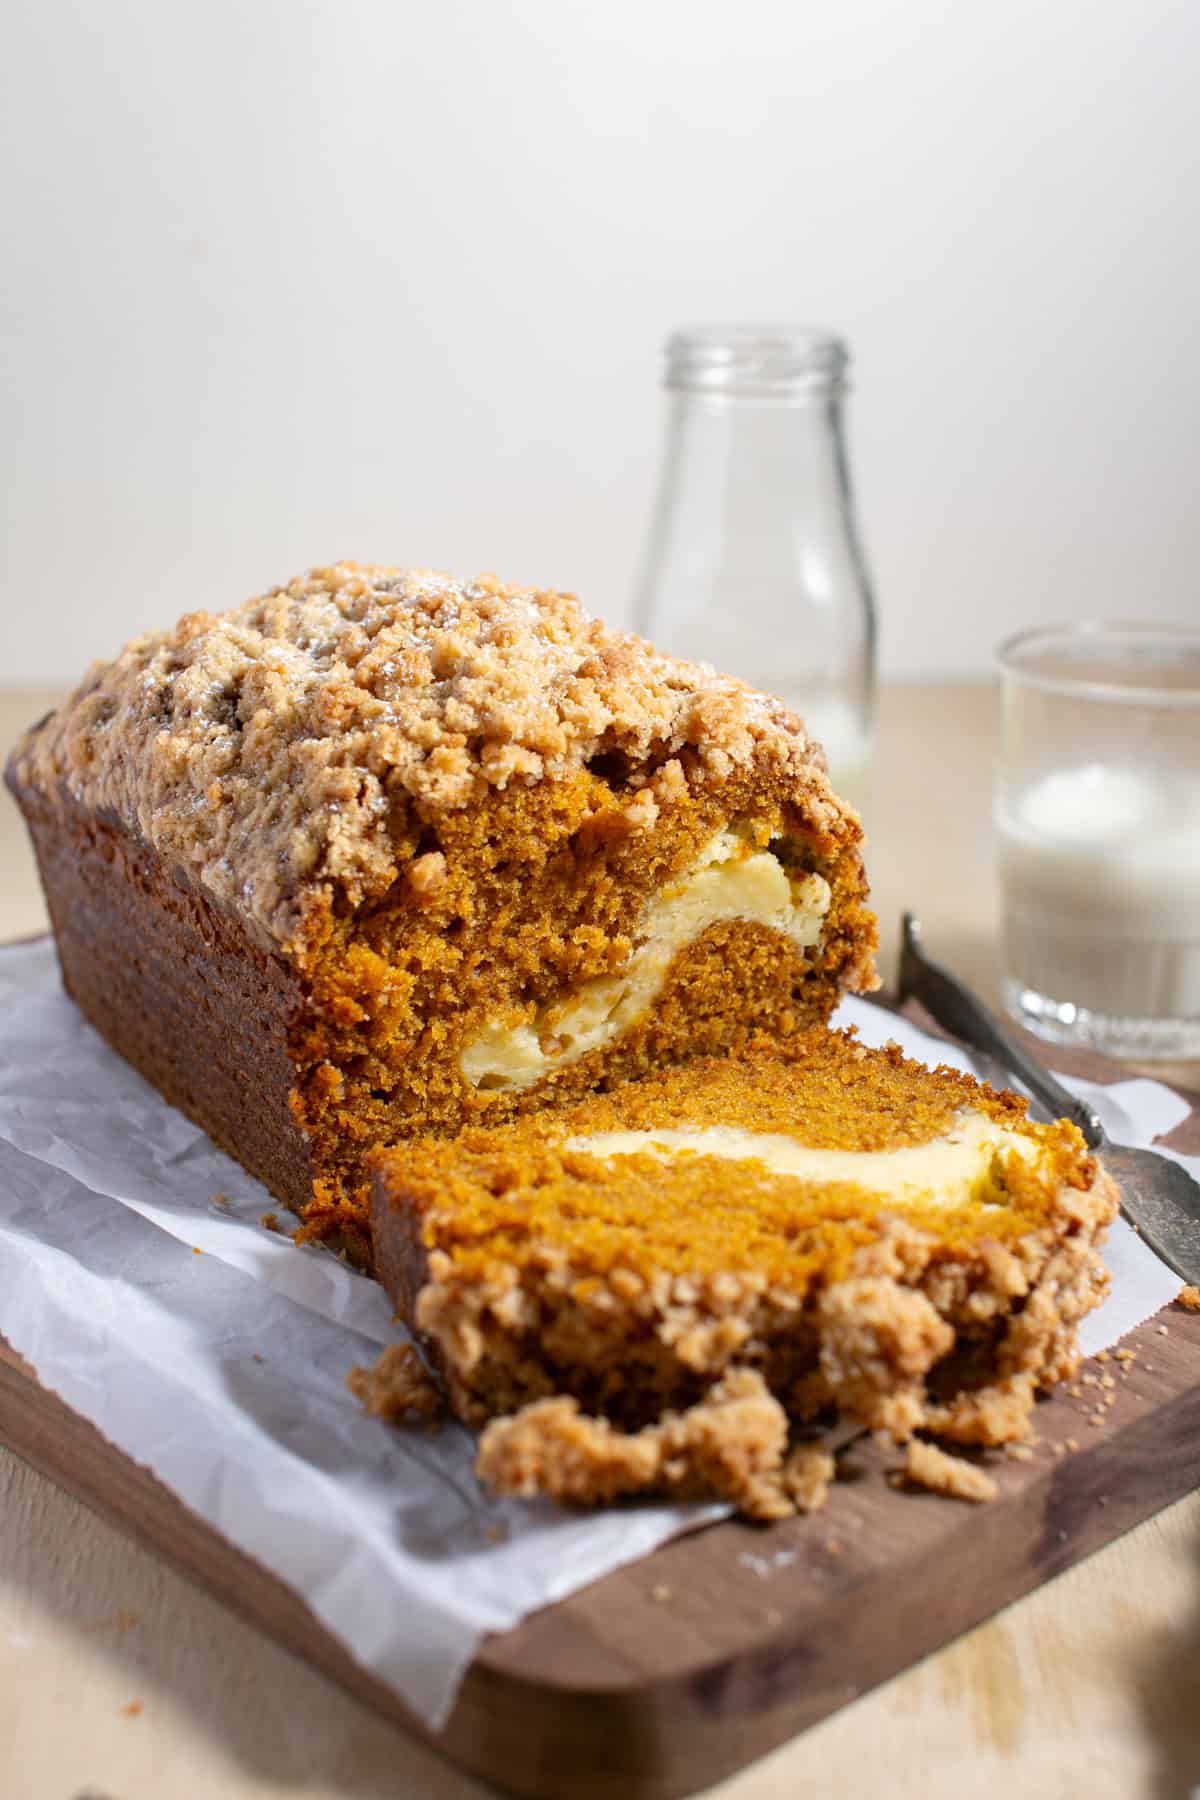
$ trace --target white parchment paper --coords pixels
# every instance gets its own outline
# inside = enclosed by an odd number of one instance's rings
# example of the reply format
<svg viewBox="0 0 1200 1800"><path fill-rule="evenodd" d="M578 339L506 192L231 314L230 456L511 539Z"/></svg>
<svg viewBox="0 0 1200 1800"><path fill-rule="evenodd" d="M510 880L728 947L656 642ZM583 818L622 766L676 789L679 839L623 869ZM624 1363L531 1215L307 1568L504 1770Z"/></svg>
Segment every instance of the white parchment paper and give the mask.
<svg viewBox="0 0 1200 1800"><path fill-rule="evenodd" d="M397 1335L383 1291L317 1247L302 1250L259 1224L272 1198L110 1051L62 992L51 942L0 948L0 1331L60 1396L233 1542L291 1584L332 1632L436 1729L444 1722L478 1640L649 1550L678 1532L722 1516L721 1507L640 1506L579 1517L543 1503L502 1502L482 1493L472 1473L473 1441L461 1428L392 1430L363 1415L344 1387L347 1370ZM1181 1283L1120 1223L1109 1247L1114 1293L1084 1330L1088 1352L1112 1342L1175 1296ZM1182 1121L1185 1103L1153 1081L1085 1088L1115 1139L1142 1145ZM911 1055L970 1067L968 1059L866 1003L848 1001L838 1016L873 1043L896 1037Z"/></svg>

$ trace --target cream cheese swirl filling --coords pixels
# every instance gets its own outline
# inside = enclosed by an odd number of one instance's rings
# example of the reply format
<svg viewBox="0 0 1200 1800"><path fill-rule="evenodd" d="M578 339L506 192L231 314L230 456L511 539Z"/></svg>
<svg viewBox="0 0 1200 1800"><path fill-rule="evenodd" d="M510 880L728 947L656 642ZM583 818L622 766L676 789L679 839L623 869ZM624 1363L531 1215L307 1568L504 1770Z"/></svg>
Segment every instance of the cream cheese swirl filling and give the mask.
<svg viewBox="0 0 1200 1800"><path fill-rule="evenodd" d="M461 1053L460 1068L470 1086L487 1091L519 1091L620 1036L646 1012L660 992L674 957L713 924L739 918L775 929L803 949L819 944L831 897L829 884L820 874L791 874L770 850L754 850L733 829L725 828L712 839L690 871L647 901L634 930L635 948L623 970L583 983L564 1003L558 1002L521 1022L495 1020Z"/></svg>
<svg viewBox="0 0 1200 1800"><path fill-rule="evenodd" d="M979 1112L961 1113L948 1129L927 1143L884 1150L853 1151L810 1146L786 1133L759 1132L731 1126L610 1131L571 1137L562 1148L602 1159L643 1154L667 1160L688 1154L761 1164L770 1174L795 1177L814 1184L850 1184L864 1189L894 1205L921 1203L950 1207L997 1197L997 1158L1002 1162L1010 1152L1028 1160L1039 1152L1036 1143Z"/></svg>

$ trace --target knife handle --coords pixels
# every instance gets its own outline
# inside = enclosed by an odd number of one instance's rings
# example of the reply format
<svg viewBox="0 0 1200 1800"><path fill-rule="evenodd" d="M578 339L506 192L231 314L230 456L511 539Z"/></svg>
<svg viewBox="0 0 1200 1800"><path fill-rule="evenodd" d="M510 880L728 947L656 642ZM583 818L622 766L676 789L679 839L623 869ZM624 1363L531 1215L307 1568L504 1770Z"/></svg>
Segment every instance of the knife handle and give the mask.
<svg viewBox="0 0 1200 1800"><path fill-rule="evenodd" d="M1086 1103L1074 1097L1049 1071L1045 1069L970 990L948 971L930 959L922 946L920 922L912 911L903 913L898 988L900 1000L915 998L942 1027L975 1049L996 1060L1018 1079L1055 1118L1065 1117L1076 1123L1091 1150L1100 1148L1107 1140L1098 1116Z"/></svg>

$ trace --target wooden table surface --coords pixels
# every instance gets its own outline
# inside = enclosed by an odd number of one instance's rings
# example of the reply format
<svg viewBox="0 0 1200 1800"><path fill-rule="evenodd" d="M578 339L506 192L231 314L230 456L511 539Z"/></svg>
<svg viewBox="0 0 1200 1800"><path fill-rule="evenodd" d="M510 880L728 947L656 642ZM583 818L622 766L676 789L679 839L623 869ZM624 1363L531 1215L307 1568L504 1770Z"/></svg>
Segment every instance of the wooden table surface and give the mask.
<svg viewBox="0 0 1200 1800"><path fill-rule="evenodd" d="M292 1794L314 1800L480 1800L492 1791L454 1771L122 1536L0 1447L0 1793L15 1800L249 1800ZM1200 1495L1196 1493L957 1642L714 1789L713 1800L832 1800L864 1795L937 1800L1006 1792L1023 1800L1175 1799L1200 1785ZM988 819L995 708L986 685L921 683L892 686L883 693L867 856L884 935L883 973L890 972L901 906L917 907L932 951L994 996L996 904ZM20 823L7 797L0 804L0 940L40 930L46 922ZM54 701L53 694L0 694L0 747ZM1200 1088L1200 1064L1179 1064L1168 1074Z"/></svg>

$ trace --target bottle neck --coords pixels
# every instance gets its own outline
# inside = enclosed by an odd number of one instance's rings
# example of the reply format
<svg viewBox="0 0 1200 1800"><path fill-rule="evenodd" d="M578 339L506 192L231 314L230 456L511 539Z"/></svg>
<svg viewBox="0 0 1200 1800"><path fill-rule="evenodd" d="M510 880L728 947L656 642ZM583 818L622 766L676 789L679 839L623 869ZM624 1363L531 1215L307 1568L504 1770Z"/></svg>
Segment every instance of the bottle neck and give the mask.
<svg viewBox="0 0 1200 1800"><path fill-rule="evenodd" d="M866 758L873 700L875 624L873 598L855 523L843 436L845 346L832 335L783 327L734 327L679 333L668 343L666 455L638 587L637 628L676 654L701 658L786 699L825 743L840 780L854 781Z"/></svg>
<svg viewBox="0 0 1200 1800"><path fill-rule="evenodd" d="M873 597L856 525L844 446L842 394L830 391L783 395L718 394L668 388L666 445L654 513L635 595L635 627L678 654L701 658L784 697L830 737L833 730L817 718L846 701L865 726L872 708L875 630Z"/></svg>
<svg viewBox="0 0 1200 1800"><path fill-rule="evenodd" d="M726 394L672 388L667 393L667 450L664 482L690 511L709 506L718 519L734 513L744 524L769 534L793 529L801 516L807 531L819 537L844 534L851 520L848 469L845 448L841 391L785 396ZM789 496L786 512L779 504L780 494Z"/></svg>
<svg viewBox="0 0 1200 1800"><path fill-rule="evenodd" d="M829 331L775 324L704 327L678 331L667 342L665 378L668 401L667 483L687 507L693 490L724 516L768 535L794 531L801 514L805 532L816 539L851 529L847 458L844 451L842 407L849 356L844 342Z"/></svg>
<svg viewBox="0 0 1200 1800"><path fill-rule="evenodd" d="M684 330L673 334L667 342L665 384L670 389L728 397L790 400L841 394L850 357L844 343L831 332L785 325L741 325Z"/></svg>

